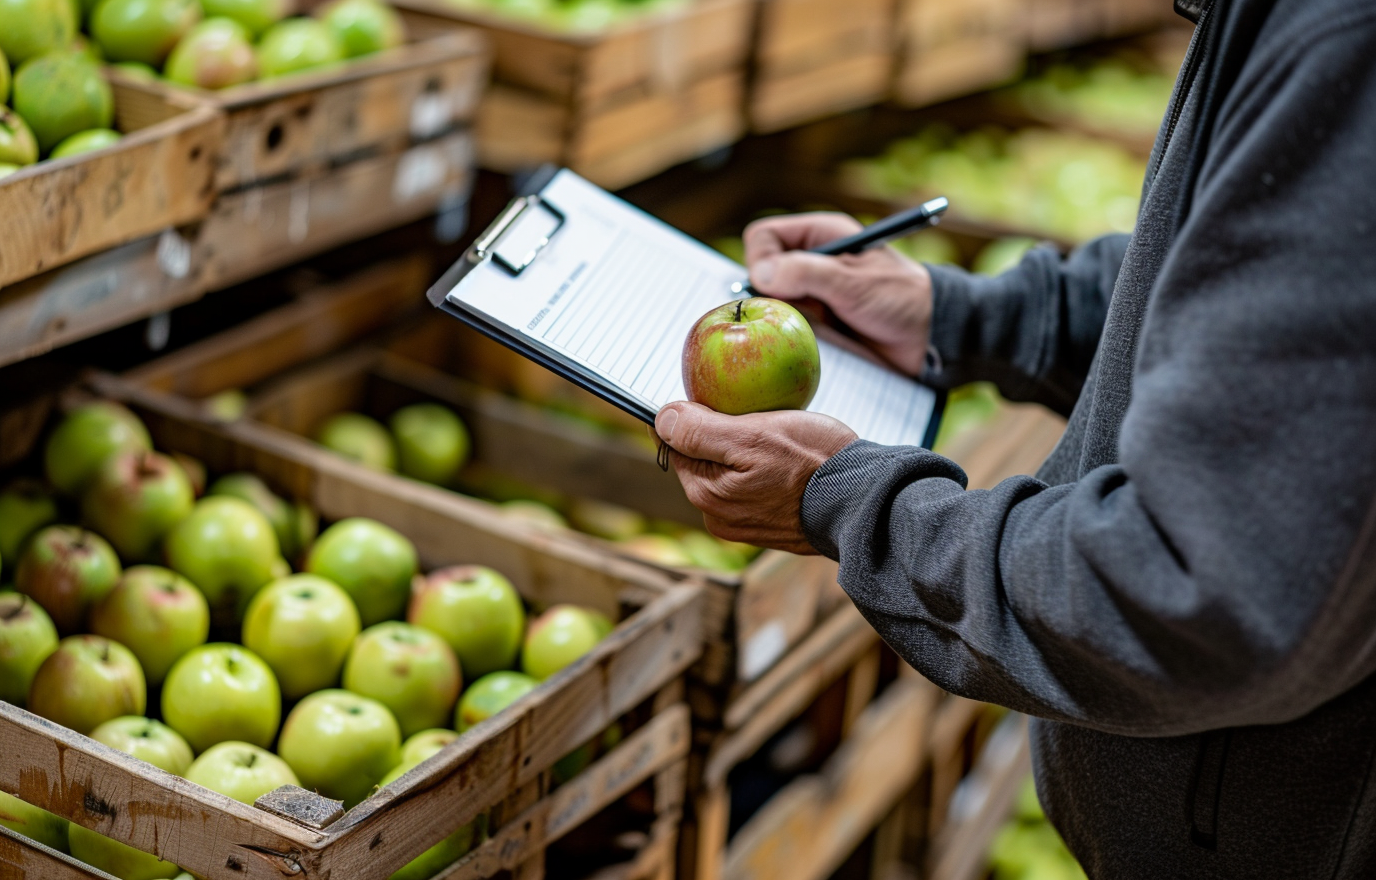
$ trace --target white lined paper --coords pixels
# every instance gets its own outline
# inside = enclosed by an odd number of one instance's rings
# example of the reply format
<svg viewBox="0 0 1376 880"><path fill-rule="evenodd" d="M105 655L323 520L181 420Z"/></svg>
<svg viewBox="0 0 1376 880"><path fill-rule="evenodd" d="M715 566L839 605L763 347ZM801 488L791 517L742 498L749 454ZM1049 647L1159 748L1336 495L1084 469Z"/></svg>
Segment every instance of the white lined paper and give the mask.
<svg viewBox="0 0 1376 880"><path fill-rule="evenodd" d="M566 221L531 265L515 278L490 262L477 265L448 295L587 369L654 409L685 397L680 369L683 342L698 317L732 298L729 285L746 277L743 267L564 169L546 187L541 196L565 214ZM822 376L819 391L808 410L837 417L863 438L887 445L920 445L937 401L933 391L891 370L820 338Z"/></svg>

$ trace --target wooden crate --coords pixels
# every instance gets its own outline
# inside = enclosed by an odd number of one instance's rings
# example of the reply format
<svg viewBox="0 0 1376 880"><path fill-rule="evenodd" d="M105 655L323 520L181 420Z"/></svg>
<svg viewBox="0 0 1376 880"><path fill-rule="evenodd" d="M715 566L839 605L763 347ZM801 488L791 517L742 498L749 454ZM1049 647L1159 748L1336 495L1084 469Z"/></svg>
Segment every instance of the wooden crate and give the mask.
<svg viewBox="0 0 1376 880"><path fill-rule="evenodd" d="M770 132L873 104L887 98L894 61L894 0L761 0L758 14L749 101L750 128L759 133Z"/></svg>
<svg viewBox="0 0 1376 880"><path fill-rule="evenodd" d="M549 162L564 165L607 188L621 187L734 142L744 133L742 103L752 10L751 0L697 0L672 9L645 15L598 33L562 32L470 7L463 8L437 0L401 0L406 8L451 18L486 31L494 46L494 86L483 102L478 121L480 158L484 167L511 173Z"/></svg>
<svg viewBox="0 0 1376 880"><path fill-rule="evenodd" d="M336 167L302 173L290 179L256 185L218 196L209 216L194 233L191 243L207 289L223 289L353 241L389 230L442 211L465 209L473 181L475 158L472 132L460 130L397 152L364 157Z"/></svg>
<svg viewBox="0 0 1376 880"><path fill-rule="evenodd" d="M923 764L931 710L940 691L897 661L851 605L839 608L804 644L795 649L755 688L732 705L719 726L698 725L690 774L691 810L684 827L680 869L682 880L819 880L833 873L915 783ZM808 739L827 756L819 768L793 777L743 821L731 816L736 775L748 760L758 762L767 744L796 741L801 719Z"/></svg>
<svg viewBox="0 0 1376 880"><path fill-rule="evenodd" d="M0 768L0 788L70 820L175 862L211 880L282 876L384 878L456 827L491 809L497 812L493 838L444 876L477 878L540 859L547 845L638 784L663 775L657 815L671 816L688 745L688 710L681 702L681 675L701 650L701 591L694 584L675 584L657 574L575 546L537 540L496 523L483 508L449 492L341 468L336 457L282 443L249 424L214 425L196 419L196 408L107 376L94 376L93 390L132 406L145 421L158 447L199 457L212 471L253 470L285 495L310 504L327 520L366 514L408 535L427 569L460 562L490 565L504 572L534 606L572 601L626 617L591 653L397 782L340 816L337 804L296 789L276 811L246 806L155 769L8 704L0 704L0 745L9 757ZM623 743L574 781L546 793L544 778L556 760L630 714L646 719ZM52 855L30 846L20 858L41 876L61 876ZM5 433L5 445L37 433ZM12 857L12 840L0 852Z"/></svg>
<svg viewBox="0 0 1376 880"><path fill-rule="evenodd" d="M985 90L1015 80L1022 73L1026 51L1024 17L1026 13L1024 0L900 0L901 59L895 86L895 97L898 103L908 106L924 106Z"/></svg>
<svg viewBox="0 0 1376 880"><path fill-rule="evenodd" d="M193 95L179 94L149 96L115 81L114 86L116 126L126 134L117 144L96 152L29 166L0 181L0 310L27 299L23 292L9 286L85 256L199 219L207 213L213 196L211 178L225 129L222 113Z"/></svg>
<svg viewBox="0 0 1376 880"><path fill-rule="evenodd" d="M1028 0L1025 4L1027 25L1026 30L1028 46L1032 51L1043 52L1083 45L1099 39L1104 30L1104 13L1102 0Z"/></svg>
<svg viewBox="0 0 1376 880"><path fill-rule="evenodd" d="M488 50L482 34L430 16L403 12L409 40L408 44L333 68L209 92L158 81L140 81L115 74L117 82L155 98L170 101L195 95L221 109L226 119L223 149L216 153L215 192L224 194L256 183L320 171L365 155L394 154L411 145L461 128L472 121L487 78Z"/></svg>

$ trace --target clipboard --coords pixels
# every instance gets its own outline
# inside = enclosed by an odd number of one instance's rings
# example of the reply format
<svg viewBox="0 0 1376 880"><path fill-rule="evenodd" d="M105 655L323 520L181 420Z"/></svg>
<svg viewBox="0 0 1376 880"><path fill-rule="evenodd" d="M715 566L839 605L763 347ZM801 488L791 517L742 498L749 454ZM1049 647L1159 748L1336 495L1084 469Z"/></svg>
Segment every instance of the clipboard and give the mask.
<svg viewBox="0 0 1376 880"><path fill-rule="evenodd" d="M565 169L541 171L426 294L431 304L480 332L651 426L661 405L684 398L678 364L684 340L697 319L709 309L738 297L730 285L745 278L745 268ZM946 395L899 374L839 335L817 328L823 363L823 385L809 410L826 412L847 422L847 413L876 437L851 424L863 439L930 447L938 429ZM844 389L830 393L831 410L819 407L830 374Z"/></svg>

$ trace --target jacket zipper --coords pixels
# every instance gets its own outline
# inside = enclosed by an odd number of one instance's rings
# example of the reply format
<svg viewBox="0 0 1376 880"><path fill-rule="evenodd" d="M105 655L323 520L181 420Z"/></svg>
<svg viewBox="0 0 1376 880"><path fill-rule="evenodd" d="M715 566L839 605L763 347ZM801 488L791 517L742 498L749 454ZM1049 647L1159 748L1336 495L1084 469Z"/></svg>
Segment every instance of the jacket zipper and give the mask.
<svg viewBox="0 0 1376 880"><path fill-rule="evenodd" d="M1197 31L1184 63L1184 71L1181 79L1179 92L1170 109L1165 134L1152 171L1152 179L1155 180L1183 112L1183 106L1193 88L1198 72L1202 47L1212 17L1211 13L1215 4L1214 0L1203 0L1198 6Z"/></svg>

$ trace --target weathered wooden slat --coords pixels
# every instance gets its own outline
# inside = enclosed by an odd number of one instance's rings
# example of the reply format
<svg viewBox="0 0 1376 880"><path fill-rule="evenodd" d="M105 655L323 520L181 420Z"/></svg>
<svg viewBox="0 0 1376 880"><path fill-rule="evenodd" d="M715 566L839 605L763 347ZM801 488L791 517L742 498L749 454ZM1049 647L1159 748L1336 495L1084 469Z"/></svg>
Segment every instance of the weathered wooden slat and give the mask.
<svg viewBox="0 0 1376 880"><path fill-rule="evenodd" d="M970 774L962 784L968 788L963 793L966 806L961 817L943 827L932 843L929 876L943 880L981 880L987 869L987 853L996 834L1009 815L1020 788L1032 770L1025 717L1009 716L992 735Z"/></svg>
<svg viewBox="0 0 1376 880"><path fill-rule="evenodd" d="M139 98L117 81L114 88L117 123L126 134L116 145L88 154L31 165L0 180L0 289L81 257L204 217L214 195L210 179L224 133L224 117L217 109L189 94L165 95L156 109L131 107Z"/></svg>
<svg viewBox="0 0 1376 880"><path fill-rule="evenodd" d="M117 880L109 875L18 834L0 825L0 877L4 880Z"/></svg>

